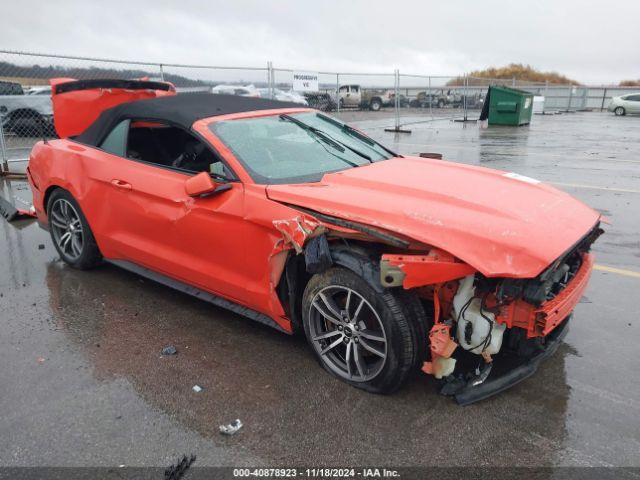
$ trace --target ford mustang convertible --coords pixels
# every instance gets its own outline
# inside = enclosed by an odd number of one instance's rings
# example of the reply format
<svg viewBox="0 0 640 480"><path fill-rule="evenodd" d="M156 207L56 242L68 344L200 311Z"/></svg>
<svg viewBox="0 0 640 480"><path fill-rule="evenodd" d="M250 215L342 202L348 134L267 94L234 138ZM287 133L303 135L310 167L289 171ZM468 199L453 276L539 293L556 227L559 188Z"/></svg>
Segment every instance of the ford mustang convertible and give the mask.
<svg viewBox="0 0 640 480"><path fill-rule="evenodd" d="M522 175L433 159L398 155L353 127L323 113L291 103L225 95L179 94L170 83L146 81L52 79L54 125L60 139L38 142L30 156L28 174L39 224L48 230L61 259L74 268L87 269L107 261L290 334L303 332L320 364L333 376L369 392L389 393L400 387L417 370L436 378L441 392L465 405L498 392L533 374L541 360L552 355L565 334L573 310L586 288L594 261L589 247L601 233L599 214L561 191Z"/></svg>

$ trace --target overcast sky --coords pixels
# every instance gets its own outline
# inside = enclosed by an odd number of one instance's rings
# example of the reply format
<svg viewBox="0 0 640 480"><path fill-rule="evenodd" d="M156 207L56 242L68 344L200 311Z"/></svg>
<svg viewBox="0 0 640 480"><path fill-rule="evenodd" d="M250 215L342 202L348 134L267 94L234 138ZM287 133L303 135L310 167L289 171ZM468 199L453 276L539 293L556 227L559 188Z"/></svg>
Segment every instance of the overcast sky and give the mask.
<svg viewBox="0 0 640 480"><path fill-rule="evenodd" d="M623 79L640 78L640 0L439 1L414 0L338 1L328 0L268 1L229 0L190 1L138 0L118 1L31 0L27 2L3 1L0 10L0 49L10 49L173 63L264 66L269 59L275 66L324 71L391 71L398 67L402 73L442 75L457 74L490 66L500 66L513 62L527 63L541 70L554 70L585 83L616 83Z"/></svg>

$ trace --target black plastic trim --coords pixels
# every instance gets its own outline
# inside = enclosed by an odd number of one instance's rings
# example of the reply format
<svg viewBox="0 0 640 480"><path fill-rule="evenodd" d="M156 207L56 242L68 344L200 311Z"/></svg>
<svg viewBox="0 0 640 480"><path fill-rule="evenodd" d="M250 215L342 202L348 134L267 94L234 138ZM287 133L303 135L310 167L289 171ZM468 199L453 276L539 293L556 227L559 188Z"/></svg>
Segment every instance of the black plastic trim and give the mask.
<svg viewBox="0 0 640 480"><path fill-rule="evenodd" d="M534 374L542 361L555 353L560 344L565 337L568 331L568 325L572 315L569 315L549 336L544 350L528 359L524 364L518 366L501 376L488 380L481 384L476 386L468 386L454 396L456 401L460 405L468 405L482 400L499 393L513 386Z"/></svg>
<svg viewBox="0 0 640 480"><path fill-rule="evenodd" d="M273 328L284 333L290 334L285 330L270 317L254 310L187 284L129 261L123 260L105 259L106 261L124 269L154 281L200 299L231 311Z"/></svg>
<svg viewBox="0 0 640 480"><path fill-rule="evenodd" d="M105 79L91 79L87 80L82 80L66 82L54 86L54 93L59 94L82 90L103 88L106 89L115 88L131 90L152 90L173 91L174 87L170 83L153 81L141 80Z"/></svg>
<svg viewBox="0 0 640 480"><path fill-rule="evenodd" d="M12 204L2 197L0 197L0 216L4 217L9 222L13 221L19 215L18 211Z"/></svg>
<svg viewBox="0 0 640 480"><path fill-rule="evenodd" d="M308 214L314 216L320 220L339 226L362 232L399 248L407 249L410 244L409 242L390 234L373 227L361 223L348 220L329 215L304 207L293 204L282 202L278 202L291 208Z"/></svg>

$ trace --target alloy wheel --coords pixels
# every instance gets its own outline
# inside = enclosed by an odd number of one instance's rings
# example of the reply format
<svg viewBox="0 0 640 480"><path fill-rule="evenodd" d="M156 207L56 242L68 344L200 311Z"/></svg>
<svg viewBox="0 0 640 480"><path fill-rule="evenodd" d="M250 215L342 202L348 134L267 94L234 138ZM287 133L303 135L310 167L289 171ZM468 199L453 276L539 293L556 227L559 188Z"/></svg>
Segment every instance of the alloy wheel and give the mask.
<svg viewBox="0 0 640 480"><path fill-rule="evenodd" d="M387 339L381 319L372 305L356 291L342 286L330 285L317 292L311 303L309 314L309 332L312 345L328 368L342 378L356 382L366 382L376 377L384 367L387 357Z"/></svg>
<svg viewBox="0 0 640 480"><path fill-rule="evenodd" d="M67 200L63 198L59 198L52 204L50 212L50 227L52 230L54 240L60 251L71 261L77 260L82 254L84 243L84 236L82 224L79 214L74 206Z"/></svg>

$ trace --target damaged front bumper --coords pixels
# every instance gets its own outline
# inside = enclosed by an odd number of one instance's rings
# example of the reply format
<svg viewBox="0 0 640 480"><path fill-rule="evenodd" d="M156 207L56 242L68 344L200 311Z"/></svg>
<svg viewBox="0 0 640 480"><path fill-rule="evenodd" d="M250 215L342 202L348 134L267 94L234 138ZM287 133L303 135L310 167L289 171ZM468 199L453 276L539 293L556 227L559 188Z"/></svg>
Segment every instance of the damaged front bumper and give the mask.
<svg viewBox="0 0 640 480"><path fill-rule="evenodd" d="M499 393L513 386L534 374L542 361L555 353L558 347L567 334L570 320L572 315L570 315L545 337L545 343L538 351L527 358L496 358L496 362L504 361L513 365L512 367L501 372L493 369L482 383L478 383L474 377L464 383L460 383L453 388L446 382L441 392L446 395L452 395L459 405L469 405Z"/></svg>

